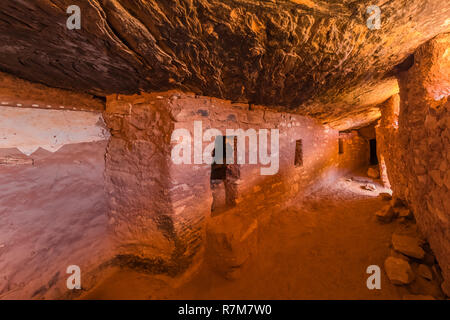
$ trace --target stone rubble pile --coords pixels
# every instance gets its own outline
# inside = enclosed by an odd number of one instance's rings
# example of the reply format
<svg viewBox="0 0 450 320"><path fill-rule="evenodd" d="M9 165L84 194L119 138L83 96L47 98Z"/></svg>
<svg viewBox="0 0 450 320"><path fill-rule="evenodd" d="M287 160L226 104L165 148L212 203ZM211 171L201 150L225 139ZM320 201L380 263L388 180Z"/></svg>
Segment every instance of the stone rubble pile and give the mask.
<svg viewBox="0 0 450 320"><path fill-rule="evenodd" d="M391 283L398 286L404 300L426 300L445 299L446 297L441 288L443 281L441 270L428 244L416 225L413 213L403 201L397 198L393 198L387 193L380 193L381 199L389 203L376 213L377 219L383 223L396 223L397 227L392 236L391 248L390 253L384 263L384 269Z"/></svg>

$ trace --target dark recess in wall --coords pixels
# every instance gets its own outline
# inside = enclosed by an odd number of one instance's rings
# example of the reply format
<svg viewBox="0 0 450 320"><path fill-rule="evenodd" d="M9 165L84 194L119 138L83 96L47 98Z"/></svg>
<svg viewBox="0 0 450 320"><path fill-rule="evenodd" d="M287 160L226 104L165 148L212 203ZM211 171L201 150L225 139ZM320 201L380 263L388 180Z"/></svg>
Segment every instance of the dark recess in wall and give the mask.
<svg viewBox="0 0 450 320"><path fill-rule="evenodd" d="M338 147L339 151L338 152L339 154L343 154L344 152L344 142L343 138L339 138L338 141Z"/></svg>
<svg viewBox="0 0 450 320"><path fill-rule="evenodd" d="M378 162L377 151L377 144L376 139L370 139L370 164L372 165L376 165L380 162Z"/></svg>
<svg viewBox="0 0 450 320"><path fill-rule="evenodd" d="M302 166L303 164L303 145L302 140L298 140L296 141L295 156L295 166Z"/></svg>

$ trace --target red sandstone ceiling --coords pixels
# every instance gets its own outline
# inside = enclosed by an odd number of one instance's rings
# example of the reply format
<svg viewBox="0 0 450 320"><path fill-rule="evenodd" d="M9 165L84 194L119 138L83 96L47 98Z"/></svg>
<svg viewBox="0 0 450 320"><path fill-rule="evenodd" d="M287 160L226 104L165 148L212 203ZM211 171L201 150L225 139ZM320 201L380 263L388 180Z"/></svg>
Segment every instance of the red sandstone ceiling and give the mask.
<svg viewBox="0 0 450 320"><path fill-rule="evenodd" d="M391 71L422 43L442 32L450 31L450 2L445 0L344 0L340 1L294 0L253 1L249 0L175 0L171 1L141 0L1 0L0 5L0 70L33 81L56 87L102 95L179 88L210 96L271 106L284 106L297 113L311 115L325 122L353 122L378 116L377 110L373 108L398 90ZM81 7L81 30L66 29L67 7L74 4ZM369 17L365 10L371 5L378 5L381 9L381 30L370 30L365 23Z"/></svg>

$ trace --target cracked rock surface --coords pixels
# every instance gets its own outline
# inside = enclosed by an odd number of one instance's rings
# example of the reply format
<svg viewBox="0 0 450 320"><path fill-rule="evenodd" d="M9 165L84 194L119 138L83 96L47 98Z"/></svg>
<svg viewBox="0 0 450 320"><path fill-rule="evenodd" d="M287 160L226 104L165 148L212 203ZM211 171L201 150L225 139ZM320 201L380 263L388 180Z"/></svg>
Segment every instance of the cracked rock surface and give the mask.
<svg viewBox="0 0 450 320"><path fill-rule="evenodd" d="M297 113L315 117L326 123L334 122L344 127L351 125L344 119L369 120L380 116L373 107L398 91L396 81L392 79L392 68L403 61L421 44L440 33L450 30L450 2L438 0L393 0L389 1L347 0L340 1L294 0L255 1L249 0L88 0L75 3L71 0L33 1L2 0L0 6L0 70L28 80L43 83L51 86L104 96L113 93L131 94L140 91L164 90L177 88L209 96L270 106L280 106ZM66 29L67 7L76 3L81 9L81 30ZM370 15L365 12L370 5L378 5L381 9L381 30L370 30L365 23Z"/></svg>

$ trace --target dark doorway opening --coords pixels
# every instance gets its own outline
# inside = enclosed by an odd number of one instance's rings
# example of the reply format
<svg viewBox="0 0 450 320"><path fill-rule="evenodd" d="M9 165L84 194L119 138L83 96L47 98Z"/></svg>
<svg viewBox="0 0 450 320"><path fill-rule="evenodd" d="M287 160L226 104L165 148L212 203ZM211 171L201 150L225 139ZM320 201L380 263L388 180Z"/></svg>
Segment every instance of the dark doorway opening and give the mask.
<svg viewBox="0 0 450 320"><path fill-rule="evenodd" d="M226 137L222 136L217 136L215 143L215 148L212 153L213 161L211 168L211 180L225 180L226 178L227 153L227 149ZM229 150L228 154L230 154Z"/></svg>
<svg viewBox="0 0 450 320"><path fill-rule="evenodd" d="M338 152L339 154L343 154L344 152L344 142L343 138L339 138L338 141Z"/></svg>
<svg viewBox="0 0 450 320"><path fill-rule="evenodd" d="M370 164L373 165L378 165L379 161L378 162L377 151L377 144L376 139L370 139Z"/></svg>
<svg viewBox="0 0 450 320"><path fill-rule="evenodd" d="M295 163L294 163L296 167L303 166L303 145L302 140L298 140L296 141L295 154Z"/></svg>
<svg viewBox="0 0 450 320"><path fill-rule="evenodd" d="M213 216L223 212L235 206L236 205L237 191L237 185L236 183L240 176L240 170L239 165L236 164L237 156L237 137L231 136L217 136L215 142L215 148L212 154L213 158L213 162L211 166L211 177L210 177L213 202L211 210Z"/></svg>

